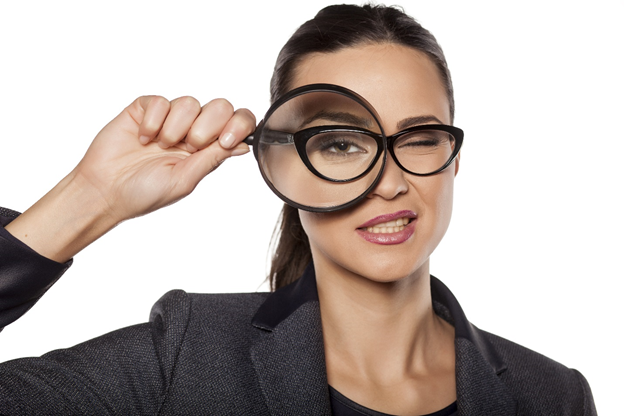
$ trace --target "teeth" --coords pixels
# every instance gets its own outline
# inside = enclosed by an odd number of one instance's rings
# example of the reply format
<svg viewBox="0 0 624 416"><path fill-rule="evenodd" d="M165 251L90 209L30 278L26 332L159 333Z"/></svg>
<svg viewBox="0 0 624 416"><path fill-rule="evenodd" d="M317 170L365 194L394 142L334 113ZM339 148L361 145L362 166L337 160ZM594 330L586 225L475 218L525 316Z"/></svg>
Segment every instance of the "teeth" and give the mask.
<svg viewBox="0 0 624 416"><path fill-rule="evenodd" d="M397 232L402 231L409 222L409 218L400 218L400 219L389 221L385 223L381 223L371 227L367 227L367 232L376 233L393 233Z"/></svg>

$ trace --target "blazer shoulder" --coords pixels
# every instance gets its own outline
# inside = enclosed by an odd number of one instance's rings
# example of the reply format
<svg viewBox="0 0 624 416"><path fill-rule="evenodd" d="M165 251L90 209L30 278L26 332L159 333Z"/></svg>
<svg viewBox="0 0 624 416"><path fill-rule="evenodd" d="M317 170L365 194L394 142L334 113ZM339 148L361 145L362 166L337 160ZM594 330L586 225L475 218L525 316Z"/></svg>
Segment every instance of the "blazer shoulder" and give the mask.
<svg viewBox="0 0 624 416"><path fill-rule="evenodd" d="M543 355L513 342L485 331L480 331L489 340L499 354L506 365L506 369L500 375L501 380L506 384L518 401L520 414L596 415L595 406L590 388L586 380L581 373Z"/></svg>
<svg viewBox="0 0 624 416"><path fill-rule="evenodd" d="M212 294L196 294L188 293L182 290L172 290L163 295L153 306L150 315L151 332L156 351L167 378L172 379L175 368L181 364L179 360L183 344L187 343L190 347L186 350L195 356L191 359L186 358L183 362L197 362L197 354L202 355L206 348L231 349L232 345L239 345L247 343L250 338L251 320L256 310L268 295L268 293Z"/></svg>
<svg viewBox="0 0 624 416"><path fill-rule="evenodd" d="M197 293L188 293L183 290L176 289L168 292L161 297L153 306L150 315L150 321L161 327L171 330L182 325L187 325L190 319L207 319L214 324L230 325L241 320L249 322L257 310L270 294L265 292L249 293L205 294Z"/></svg>
<svg viewBox="0 0 624 416"><path fill-rule="evenodd" d="M154 305L150 314L150 319L154 332L155 340L162 338L169 345L179 345L185 337L189 327L204 333L218 332L223 336L230 339L244 336L242 332L248 332L253 317L257 310L270 293L246 293L206 294L188 293L182 290L172 290L163 295ZM195 332L194 336L200 335Z"/></svg>

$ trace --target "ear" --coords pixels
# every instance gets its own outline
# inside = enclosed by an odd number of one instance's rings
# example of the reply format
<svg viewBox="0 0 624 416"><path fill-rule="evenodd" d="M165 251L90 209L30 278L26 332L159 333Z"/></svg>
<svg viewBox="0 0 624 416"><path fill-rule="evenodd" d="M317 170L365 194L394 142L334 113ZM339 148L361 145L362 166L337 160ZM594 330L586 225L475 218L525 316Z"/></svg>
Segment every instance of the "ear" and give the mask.
<svg viewBox="0 0 624 416"><path fill-rule="evenodd" d="M455 177L458 174L460 162L461 151L460 151L455 159Z"/></svg>

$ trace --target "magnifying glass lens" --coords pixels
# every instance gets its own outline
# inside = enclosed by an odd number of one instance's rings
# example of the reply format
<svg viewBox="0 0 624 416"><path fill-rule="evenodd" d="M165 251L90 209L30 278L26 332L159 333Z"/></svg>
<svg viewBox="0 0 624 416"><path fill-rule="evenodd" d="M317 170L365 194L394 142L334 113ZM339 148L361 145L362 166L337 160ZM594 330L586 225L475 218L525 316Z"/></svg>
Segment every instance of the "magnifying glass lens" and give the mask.
<svg viewBox="0 0 624 416"><path fill-rule="evenodd" d="M321 91L312 89L293 96L280 104L269 112L255 134L257 157L262 174L269 185L284 201L298 208L313 211L329 211L340 209L364 196L375 183L383 166L384 143L382 130L373 111L359 97L346 95L344 91Z"/></svg>

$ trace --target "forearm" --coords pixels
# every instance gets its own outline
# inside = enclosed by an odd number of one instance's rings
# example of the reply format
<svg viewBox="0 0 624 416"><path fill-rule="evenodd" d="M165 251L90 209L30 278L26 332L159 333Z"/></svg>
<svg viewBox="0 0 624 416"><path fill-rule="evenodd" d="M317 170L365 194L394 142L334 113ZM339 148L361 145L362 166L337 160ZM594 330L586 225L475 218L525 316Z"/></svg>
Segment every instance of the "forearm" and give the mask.
<svg viewBox="0 0 624 416"><path fill-rule="evenodd" d="M115 226L116 222L107 211L107 205L102 195L82 178L72 172L55 187L29 209L6 226L6 230L38 253L47 258L63 264L91 243Z"/></svg>
<svg viewBox="0 0 624 416"><path fill-rule="evenodd" d="M106 211L107 205L105 200L94 187L74 172L72 172L22 215L5 209L0 210L0 226L5 226L0 231L0 329L18 319L31 308L64 273L69 267L73 256L113 227L116 223Z"/></svg>

